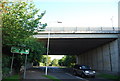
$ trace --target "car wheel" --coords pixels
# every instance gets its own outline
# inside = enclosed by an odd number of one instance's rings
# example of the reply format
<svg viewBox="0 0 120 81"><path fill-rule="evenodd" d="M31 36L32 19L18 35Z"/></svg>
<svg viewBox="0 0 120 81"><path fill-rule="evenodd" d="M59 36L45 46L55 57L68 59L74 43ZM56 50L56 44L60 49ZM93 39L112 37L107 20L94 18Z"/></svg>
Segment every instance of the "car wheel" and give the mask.
<svg viewBox="0 0 120 81"><path fill-rule="evenodd" d="M75 75L77 75L77 72L75 71L72 73Z"/></svg>

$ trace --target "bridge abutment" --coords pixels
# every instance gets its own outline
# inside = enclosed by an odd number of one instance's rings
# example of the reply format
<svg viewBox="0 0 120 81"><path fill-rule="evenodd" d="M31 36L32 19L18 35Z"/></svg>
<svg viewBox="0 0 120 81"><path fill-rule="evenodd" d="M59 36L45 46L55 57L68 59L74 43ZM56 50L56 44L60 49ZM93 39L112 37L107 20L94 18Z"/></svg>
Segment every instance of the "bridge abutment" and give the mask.
<svg viewBox="0 0 120 81"><path fill-rule="evenodd" d="M78 58L79 56L78 61L78 63L81 64L89 65L94 69L99 71L110 72L117 74L119 71L119 69L120 67L118 67L119 63L118 65L119 61L118 63L119 59L119 51L118 51L120 48L117 47L120 47L120 45L117 44L120 44L119 39L117 39L113 41L108 43L96 48L92 49L89 51L85 53L79 55Z"/></svg>
<svg viewBox="0 0 120 81"><path fill-rule="evenodd" d="M119 32L118 37L118 44L119 54L118 57L119 55L118 59L119 58L118 62L119 64L118 69L119 67L119 72L118 73L120 76L120 0L118 3L118 34Z"/></svg>
<svg viewBox="0 0 120 81"><path fill-rule="evenodd" d="M118 53L119 51L118 58L119 58L118 62L119 64L118 69L119 69L118 73L120 76L120 35L119 33L118 44L118 51L119 49Z"/></svg>

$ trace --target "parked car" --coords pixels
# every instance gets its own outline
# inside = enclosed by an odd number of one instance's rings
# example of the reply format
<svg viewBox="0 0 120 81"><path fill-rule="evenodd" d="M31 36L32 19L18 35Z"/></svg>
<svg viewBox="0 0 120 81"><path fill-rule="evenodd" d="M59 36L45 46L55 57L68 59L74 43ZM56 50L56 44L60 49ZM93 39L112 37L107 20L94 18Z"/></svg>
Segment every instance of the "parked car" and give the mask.
<svg viewBox="0 0 120 81"><path fill-rule="evenodd" d="M76 75L80 75L82 77L93 77L94 78L96 73L94 69L93 71L90 66L84 65L75 65L73 69L73 74Z"/></svg>

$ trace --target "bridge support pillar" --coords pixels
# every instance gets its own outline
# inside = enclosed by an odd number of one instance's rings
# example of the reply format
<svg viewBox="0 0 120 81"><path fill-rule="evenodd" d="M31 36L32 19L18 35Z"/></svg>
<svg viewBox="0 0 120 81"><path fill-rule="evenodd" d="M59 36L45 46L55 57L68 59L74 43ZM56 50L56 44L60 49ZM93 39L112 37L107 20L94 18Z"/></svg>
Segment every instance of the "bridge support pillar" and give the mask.
<svg viewBox="0 0 120 81"><path fill-rule="evenodd" d="M77 61L79 61L78 57L79 59L79 55L76 55L76 64L80 63Z"/></svg>
<svg viewBox="0 0 120 81"><path fill-rule="evenodd" d="M119 55L118 59L119 57L118 63L119 63L118 67L119 71L118 70L118 75L120 75L120 0L118 3L118 33L119 31L118 38L118 45L119 54L118 57Z"/></svg>
<svg viewBox="0 0 120 81"><path fill-rule="evenodd" d="M118 39L117 39L113 41L109 42L105 44L88 51L86 53L80 54L78 58L76 59L78 59L78 63L81 64L85 64L89 65L94 69L100 71L104 72L103 71L107 73L111 73L115 74L120 73L120 63L119 65L120 61L120 50L119 52L120 48L120 38ZM88 62L85 61L87 60Z"/></svg>
<svg viewBox="0 0 120 81"><path fill-rule="evenodd" d="M119 52L118 56L119 60L118 61L119 65L118 66L118 75L120 75L120 35L119 33L118 44L118 51L119 49L118 54Z"/></svg>

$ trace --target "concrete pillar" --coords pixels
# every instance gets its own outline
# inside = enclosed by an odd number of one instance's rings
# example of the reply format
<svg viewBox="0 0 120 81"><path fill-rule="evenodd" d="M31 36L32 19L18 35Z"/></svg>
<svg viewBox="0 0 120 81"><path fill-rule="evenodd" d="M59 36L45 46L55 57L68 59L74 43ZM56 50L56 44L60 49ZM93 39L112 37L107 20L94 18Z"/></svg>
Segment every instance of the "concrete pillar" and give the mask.
<svg viewBox="0 0 120 81"><path fill-rule="evenodd" d="M79 62L79 58L78 60L79 56L80 55L76 55L76 64L80 63Z"/></svg>
<svg viewBox="0 0 120 81"><path fill-rule="evenodd" d="M120 30L120 0L118 3L118 22L119 32Z"/></svg>
<svg viewBox="0 0 120 81"><path fill-rule="evenodd" d="M78 64L81 64L82 62L81 63L82 59L80 54L78 57Z"/></svg>
<svg viewBox="0 0 120 81"><path fill-rule="evenodd" d="M89 54L89 63L91 67L93 67L92 64L92 51L90 51Z"/></svg>
<svg viewBox="0 0 120 81"><path fill-rule="evenodd" d="M93 52L93 58L92 56L93 62L93 69L97 69L97 51L96 53L97 49L94 49Z"/></svg>
<svg viewBox="0 0 120 81"><path fill-rule="evenodd" d="M118 75L120 75L120 35L119 33L118 44L118 62L117 60L118 64Z"/></svg>
<svg viewBox="0 0 120 81"><path fill-rule="evenodd" d="M95 61L96 57L95 54L95 50L92 50L92 56L91 54L92 58L91 56L92 62L92 66L91 66L94 70L96 65L95 64L96 59Z"/></svg>
<svg viewBox="0 0 120 81"><path fill-rule="evenodd" d="M85 58L84 56L85 64L86 66L87 64L87 53L85 53Z"/></svg>
<svg viewBox="0 0 120 81"><path fill-rule="evenodd" d="M97 47L96 50L96 70L98 70L98 64L99 66L98 59L99 59L98 54Z"/></svg>
<svg viewBox="0 0 120 81"><path fill-rule="evenodd" d="M86 60L87 58L86 62L86 65L88 65L88 51L86 54Z"/></svg>
<svg viewBox="0 0 120 81"><path fill-rule="evenodd" d="M118 40L116 40L110 43L110 48L111 56L112 68L111 68L113 72L118 72Z"/></svg>
<svg viewBox="0 0 120 81"><path fill-rule="evenodd" d="M84 54L82 54L82 64L84 64Z"/></svg>
<svg viewBox="0 0 120 81"><path fill-rule="evenodd" d="M84 58L82 53L81 58L81 64L85 64L82 62L84 62Z"/></svg>
<svg viewBox="0 0 120 81"><path fill-rule="evenodd" d="M98 61L98 70L102 71L104 66L103 61L103 52L102 47L98 47L100 48L97 48L98 58L99 56Z"/></svg>
<svg viewBox="0 0 120 81"><path fill-rule="evenodd" d="M95 61L95 57L94 54L95 56L94 51L93 49L91 52L91 67L94 68L96 67L94 66L95 64L94 65Z"/></svg>
<svg viewBox="0 0 120 81"><path fill-rule="evenodd" d="M86 53L84 53L84 63L86 66Z"/></svg>
<svg viewBox="0 0 120 81"><path fill-rule="evenodd" d="M120 48L120 38L118 39L117 39L113 41L99 47L89 51L80 55L79 54L79 58L78 63L81 64L85 64L90 66L94 69L96 70L113 72L117 73L119 71L120 73L120 58L119 60L120 56L120 50L119 52Z"/></svg>
<svg viewBox="0 0 120 81"><path fill-rule="evenodd" d="M119 53L118 57L119 59L118 64L119 62L118 69L119 69L118 73L120 76L120 2L119 0L118 7L118 27L119 31L118 38L118 47Z"/></svg>
<svg viewBox="0 0 120 81"><path fill-rule="evenodd" d="M104 61L103 59L104 63L103 61L104 65L104 70L107 71L111 71L110 67L111 69L110 65L110 61L109 50L109 44L107 44L103 46L103 57Z"/></svg>

